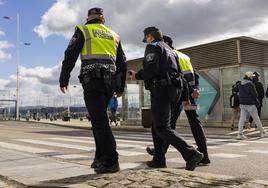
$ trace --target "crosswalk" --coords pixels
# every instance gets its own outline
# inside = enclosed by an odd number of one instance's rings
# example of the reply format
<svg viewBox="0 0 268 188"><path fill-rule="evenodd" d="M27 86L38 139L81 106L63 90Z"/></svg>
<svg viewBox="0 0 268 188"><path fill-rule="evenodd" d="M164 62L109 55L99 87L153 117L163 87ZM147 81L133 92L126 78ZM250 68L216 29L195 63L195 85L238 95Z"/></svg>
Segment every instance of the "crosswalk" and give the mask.
<svg viewBox="0 0 268 188"><path fill-rule="evenodd" d="M89 137L61 136L57 136L53 135L55 136L51 136L36 138L23 138L11 139L7 141L0 141L0 148L18 151L22 152L47 156L54 158L65 160L92 160L94 155L94 150L95 146L93 137ZM227 152L222 152L222 150L218 152L215 150L228 147L246 147L252 143L257 144L264 145L268 145L268 138L254 139L245 140L241 141L236 140L230 136L225 138L216 138L216 134L215 137L209 138L207 140L208 147L211 157L216 158L224 158L228 159L246 157L252 153L257 153L263 155L267 155L268 151L263 150L251 149L246 149L239 152L228 153L229 150L226 149ZM129 157L148 156L145 150L147 146L152 146L152 138L150 133L127 133L123 134L115 135L116 140L117 144L117 150L120 156L125 157ZM185 163L184 160L176 155L176 158L171 158L167 159L168 162L175 163ZM185 138L188 143L195 145L195 142L193 138L187 135L186 134ZM177 152L175 148L169 147L168 153ZM235 131L233 134L236 135Z"/></svg>

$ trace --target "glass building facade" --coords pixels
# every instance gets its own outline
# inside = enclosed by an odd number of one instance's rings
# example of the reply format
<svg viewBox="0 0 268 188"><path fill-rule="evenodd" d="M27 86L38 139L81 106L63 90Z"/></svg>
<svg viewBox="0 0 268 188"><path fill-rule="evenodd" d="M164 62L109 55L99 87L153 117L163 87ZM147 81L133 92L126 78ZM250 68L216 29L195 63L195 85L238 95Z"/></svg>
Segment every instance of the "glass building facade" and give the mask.
<svg viewBox="0 0 268 188"><path fill-rule="evenodd" d="M214 125L222 125L230 121L232 113L229 100L232 86L236 81L243 79L245 72L250 71L260 73L260 79L266 92L268 80L268 42L246 37L237 37L239 38L234 38L201 45L183 49L181 51L191 57L192 64L196 68L199 75L200 89L201 95L197 101L198 107L198 113L200 118L205 124L210 122ZM126 92L123 97L122 108L122 112L125 121L134 120L138 120L136 123L140 121L141 117L141 107L150 107L150 96L148 91L144 89L143 81L128 81ZM140 70L142 63L142 58L128 62L128 69ZM268 99L264 98L261 117L262 120L268 120ZM184 114L182 114L181 119L186 119Z"/></svg>

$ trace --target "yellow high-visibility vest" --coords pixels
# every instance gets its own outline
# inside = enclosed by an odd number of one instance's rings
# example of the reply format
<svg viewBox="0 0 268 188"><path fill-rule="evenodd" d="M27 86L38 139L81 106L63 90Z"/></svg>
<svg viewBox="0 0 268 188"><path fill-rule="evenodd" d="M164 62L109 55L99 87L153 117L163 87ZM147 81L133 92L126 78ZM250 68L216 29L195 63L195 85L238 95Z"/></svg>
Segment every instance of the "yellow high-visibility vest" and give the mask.
<svg viewBox="0 0 268 188"><path fill-rule="evenodd" d="M97 23L95 24L87 24L82 26L77 24L77 28L81 30L83 34L85 41L81 52L80 55L81 60L100 59L108 59L113 61L114 62L116 61L117 49L119 42L120 38L119 35L104 25L102 24Z"/></svg>
<svg viewBox="0 0 268 188"><path fill-rule="evenodd" d="M186 55L182 53L177 50L174 50L178 56L179 58L179 63L178 61L181 70L183 74L185 74L189 73L194 74L194 71L189 57Z"/></svg>

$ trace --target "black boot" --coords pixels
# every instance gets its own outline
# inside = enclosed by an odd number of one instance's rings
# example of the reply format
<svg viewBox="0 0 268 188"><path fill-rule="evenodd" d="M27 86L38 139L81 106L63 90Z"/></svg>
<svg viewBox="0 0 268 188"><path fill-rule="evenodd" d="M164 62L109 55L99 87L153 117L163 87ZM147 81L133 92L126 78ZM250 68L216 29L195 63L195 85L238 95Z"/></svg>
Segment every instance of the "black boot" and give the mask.
<svg viewBox="0 0 268 188"><path fill-rule="evenodd" d="M93 170L97 173L96 174L110 173L114 173L119 171L120 170L119 163L117 162L112 165L106 166L103 164Z"/></svg>
<svg viewBox="0 0 268 188"><path fill-rule="evenodd" d="M146 147L146 150L148 154L154 156L155 154L155 149L154 148Z"/></svg>
<svg viewBox="0 0 268 188"><path fill-rule="evenodd" d="M187 160L186 164L186 168L184 169L191 171L192 171L196 168L198 164L202 159L204 155L201 153L197 151L196 152L189 160Z"/></svg>
<svg viewBox="0 0 268 188"><path fill-rule="evenodd" d="M166 168L167 166L166 167L166 162L164 161L158 161L154 159L150 160L152 161L147 161L146 164L148 167L153 168Z"/></svg>

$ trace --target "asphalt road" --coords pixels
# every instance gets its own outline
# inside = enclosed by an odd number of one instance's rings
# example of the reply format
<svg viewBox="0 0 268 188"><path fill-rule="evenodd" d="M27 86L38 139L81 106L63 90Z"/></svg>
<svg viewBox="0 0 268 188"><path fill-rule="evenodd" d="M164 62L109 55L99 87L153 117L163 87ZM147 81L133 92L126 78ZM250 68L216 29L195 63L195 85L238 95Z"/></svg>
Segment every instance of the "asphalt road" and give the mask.
<svg viewBox="0 0 268 188"><path fill-rule="evenodd" d="M73 129L44 124L21 122L0 122L0 152L7 150L17 151L29 154L35 156L42 156L57 161L61 161L89 166L94 156L94 142L91 131L82 129ZM207 135L208 148L210 157L212 163L208 166L199 166L195 171L231 176L241 179L256 180L268 180L268 138L259 138L257 131L251 131L248 135L250 139L243 141L234 140L236 134L235 132L225 135L211 134ZM120 155L120 161L121 167L136 168L144 168L146 161L152 158L146 153L145 149L148 145L152 146L152 141L150 133L146 132L118 131L114 131L117 143L118 151ZM181 156L174 148L170 147L167 156L167 161L168 167L184 169L185 164ZM194 144L194 140L190 134L182 134L187 141ZM0 160L0 169L2 168Z"/></svg>

